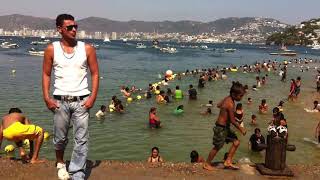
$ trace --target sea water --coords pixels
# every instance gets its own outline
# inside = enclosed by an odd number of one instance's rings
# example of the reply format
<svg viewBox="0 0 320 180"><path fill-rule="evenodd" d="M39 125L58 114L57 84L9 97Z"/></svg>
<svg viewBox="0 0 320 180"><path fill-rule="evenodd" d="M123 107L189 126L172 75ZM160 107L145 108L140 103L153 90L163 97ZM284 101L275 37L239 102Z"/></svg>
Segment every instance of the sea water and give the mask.
<svg viewBox="0 0 320 180"><path fill-rule="evenodd" d="M120 93L120 85L130 86L134 85L138 88L146 89L149 83L160 82L159 73L162 77L166 70L170 69L175 73L195 69L209 68L244 64L251 64L256 61L269 60L275 60L282 61L289 58L277 56L270 56L269 53L274 51L279 47L268 47L268 49L259 49L258 46L250 45L220 44L209 44L209 50L186 48L180 48L180 44L168 43L177 48L178 54L165 54L156 49L149 48L143 49L135 49L135 42L128 43L114 42L105 45L100 41L84 41L99 44L101 48L97 50L100 73L100 86L98 96L94 106L90 111L89 131L90 131L89 159L143 161L147 159L153 146L159 147L161 156L167 161L180 162L190 162L189 154L193 150L197 150L201 156L206 158L212 146L213 127L219 112L215 105L228 94L232 81L239 81L250 86L255 84L256 73L229 72L227 80L207 82L204 89L198 89L198 101L189 101L187 97L179 101L174 100L170 103L165 105L158 105L153 98L127 103ZM289 131L289 143L297 146L296 152L287 152L287 162L291 164L312 164L320 162L319 148L302 140L306 137L313 138L316 126L319 120L319 114L306 112L302 109L306 107L311 108L313 100L319 99L319 95L315 93L315 68L319 64L290 64L288 69L287 82L281 82L278 74L262 72L260 76L268 74L267 84L258 91L250 91L242 100L245 112L244 121L247 131L247 135L243 136L237 131L241 144L235 156L235 160L246 156L255 162L264 162L263 156L259 153L253 153L248 150L248 141L256 126L250 126L251 114L257 115L257 124L266 138L268 122L272 119L271 109L288 96L291 78L302 77L301 96L297 102L284 102L284 113L288 123ZM11 107L19 107L32 122L42 127L52 135L53 115L46 107L42 97L41 83L42 63L43 57L31 56L26 53L33 38L12 38L12 41L19 43L22 47L18 49L0 49L0 115L5 115ZM101 105L109 105L112 95L117 95L122 101L125 107L125 114L107 113L105 120L97 120L95 116ZM197 87L198 76L183 76L181 80L174 80L169 82L169 86L173 91L178 84L185 94L190 83ZM148 111L153 106L157 107L157 111L163 125L163 129L149 130L148 125ZM51 136L49 140L44 142L39 155L49 159L55 159ZM291 47L299 53L297 58L318 58L320 53L316 51L299 47ZM212 116L203 116L199 113L206 109L200 105L205 104L212 99L214 103ZM264 97L269 107L269 112L264 115L258 114L258 106ZM73 144L72 137L72 128L69 132L69 144L65 152L66 159L70 158ZM221 160L231 145L227 143L214 160ZM184 105L184 114L178 116L173 113L174 109L180 104ZM229 48L236 48L235 53L223 53L212 48L218 49ZM311 66L309 71L301 72L299 66ZM249 106L245 103L248 97L253 98L253 104ZM146 43L150 48L150 43ZM16 70L15 74L11 70Z"/></svg>

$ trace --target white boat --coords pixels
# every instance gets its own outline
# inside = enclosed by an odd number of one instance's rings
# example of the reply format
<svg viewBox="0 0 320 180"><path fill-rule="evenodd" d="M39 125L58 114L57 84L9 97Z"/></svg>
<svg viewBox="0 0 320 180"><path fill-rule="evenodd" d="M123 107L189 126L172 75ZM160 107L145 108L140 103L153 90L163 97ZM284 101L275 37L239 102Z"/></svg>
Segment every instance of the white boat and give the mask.
<svg viewBox="0 0 320 180"><path fill-rule="evenodd" d="M37 50L34 48L32 48L28 51L29 55L38 56L44 56L44 51L42 50Z"/></svg>
<svg viewBox="0 0 320 180"><path fill-rule="evenodd" d="M237 50L232 48L228 48L223 50L226 52L235 52Z"/></svg>
<svg viewBox="0 0 320 180"><path fill-rule="evenodd" d="M30 44L34 45L38 45L38 44L42 45L49 44L51 42L50 39L46 39L45 36L41 36L41 39L36 41L32 41Z"/></svg>
<svg viewBox="0 0 320 180"><path fill-rule="evenodd" d="M124 38L121 40L125 43L128 41L126 40L128 39Z"/></svg>
<svg viewBox="0 0 320 180"><path fill-rule="evenodd" d="M171 53L169 54L177 53L177 49L173 47L163 47L165 48L160 48L160 52L161 51L165 53Z"/></svg>
<svg viewBox="0 0 320 180"><path fill-rule="evenodd" d="M141 49L145 49L147 46L142 43L137 43L136 48Z"/></svg>
<svg viewBox="0 0 320 180"><path fill-rule="evenodd" d="M92 46L96 49L100 49L100 46L97 44L92 43Z"/></svg>
<svg viewBox="0 0 320 180"><path fill-rule="evenodd" d="M202 45L201 44L200 49L204 50L208 49L208 46L206 45Z"/></svg>
<svg viewBox="0 0 320 180"><path fill-rule="evenodd" d="M311 49L318 50L320 49L320 45L318 44L314 45L313 45Z"/></svg>
<svg viewBox="0 0 320 180"><path fill-rule="evenodd" d="M9 49L14 49L19 47L19 45L15 43L11 43L6 41L2 43L1 43L0 47L2 48Z"/></svg>
<svg viewBox="0 0 320 180"><path fill-rule="evenodd" d="M106 36L103 42L111 42L109 38L107 37Z"/></svg>

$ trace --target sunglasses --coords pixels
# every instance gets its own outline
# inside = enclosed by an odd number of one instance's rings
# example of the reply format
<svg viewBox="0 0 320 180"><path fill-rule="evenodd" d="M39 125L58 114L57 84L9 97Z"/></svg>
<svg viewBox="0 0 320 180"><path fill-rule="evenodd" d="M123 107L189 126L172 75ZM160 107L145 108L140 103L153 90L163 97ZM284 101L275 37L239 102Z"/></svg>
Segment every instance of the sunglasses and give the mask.
<svg viewBox="0 0 320 180"><path fill-rule="evenodd" d="M78 25L68 25L70 26L66 26L66 30L68 31L72 31L74 27L75 31L76 30L78 29Z"/></svg>

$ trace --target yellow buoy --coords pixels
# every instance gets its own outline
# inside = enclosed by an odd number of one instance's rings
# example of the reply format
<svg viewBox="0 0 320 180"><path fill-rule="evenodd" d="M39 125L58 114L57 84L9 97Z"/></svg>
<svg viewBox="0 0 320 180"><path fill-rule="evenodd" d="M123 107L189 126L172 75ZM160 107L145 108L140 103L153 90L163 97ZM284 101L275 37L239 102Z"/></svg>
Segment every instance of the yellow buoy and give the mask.
<svg viewBox="0 0 320 180"><path fill-rule="evenodd" d="M5 152L10 152L14 151L15 147L12 145L7 145L5 148Z"/></svg>
<svg viewBox="0 0 320 180"><path fill-rule="evenodd" d="M161 91L157 90L155 92L156 95L160 94L160 92Z"/></svg>
<svg viewBox="0 0 320 180"><path fill-rule="evenodd" d="M44 135L44 139L48 139L50 136L51 135L47 132L45 132Z"/></svg>
<svg viewBox="0 0 320 180"><path fill-rule="evenodd" d="M110 108L109 111L112 112L115 110Z"/></svg>
<svg viewBox="0 0 320 180"><path fill-rule="evenodd" d="M127 102L132 102L133 99L130 97L127 99Z"/></svg>
<svg viewBox="0 0 320 180"><path fill-rule="evenodd" d="M136 100L140 100L142 98L139 94L136 98L138 99Z"/></svg>

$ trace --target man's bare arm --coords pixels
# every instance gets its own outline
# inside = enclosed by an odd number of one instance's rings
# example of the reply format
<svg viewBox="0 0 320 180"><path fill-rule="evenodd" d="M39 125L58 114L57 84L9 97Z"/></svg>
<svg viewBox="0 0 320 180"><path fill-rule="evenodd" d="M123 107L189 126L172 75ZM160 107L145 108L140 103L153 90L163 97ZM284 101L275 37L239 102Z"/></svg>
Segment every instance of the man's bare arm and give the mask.
<svg viewBox="0 0 320 180"><path fill-rule="evenodd" d="M57 104L52 98L51 99L49 94L50 88L51 74L53 63L53 59L54 51L53 46L54 45L50 44L45 51L43 62L42 80L42 84L43 98L48 108L48 109L55 110L53 109L57 108Z"/></svg>
<svg viewBox="0 0 320 180"><path fill-rule="evenodd" d="M84 104L84 106L88 109L90 109L93 105L96 99L98 91L99 85L99 69L97 60L96 53L95 49L90 45L86 45L87 59L88 66L90 70L91 76L92 90L91 94L89 98Z"/></svg>

